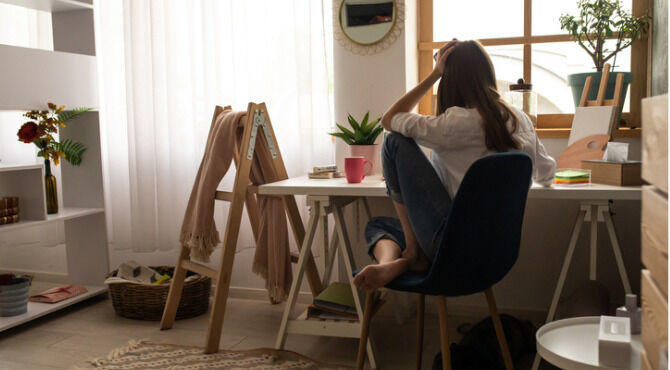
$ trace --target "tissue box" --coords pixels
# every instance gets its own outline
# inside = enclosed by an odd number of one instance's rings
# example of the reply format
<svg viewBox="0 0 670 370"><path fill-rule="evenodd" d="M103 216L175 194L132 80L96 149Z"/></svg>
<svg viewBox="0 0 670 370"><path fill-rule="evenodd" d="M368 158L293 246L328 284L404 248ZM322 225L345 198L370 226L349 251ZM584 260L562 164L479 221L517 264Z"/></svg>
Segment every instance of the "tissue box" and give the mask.
<svg viewBox="0 0 670 370"><path fill-rule="evenodd" d="M582 168L591 170L591 182L603 184L623 186L637 186L642 185L641 174L641 162L637 161L630 161L621 163L617 162L609 162L601 160L582 160Z"/></svg>
<svg viewBox="0 0 670 370"><path fill-rule="evenodd" d="M599 364L617 368L628 368L630 364L631 348L631 343L630 320L628 317L621 317L601 316L600 321L598 339L598 354Z"/></svg>

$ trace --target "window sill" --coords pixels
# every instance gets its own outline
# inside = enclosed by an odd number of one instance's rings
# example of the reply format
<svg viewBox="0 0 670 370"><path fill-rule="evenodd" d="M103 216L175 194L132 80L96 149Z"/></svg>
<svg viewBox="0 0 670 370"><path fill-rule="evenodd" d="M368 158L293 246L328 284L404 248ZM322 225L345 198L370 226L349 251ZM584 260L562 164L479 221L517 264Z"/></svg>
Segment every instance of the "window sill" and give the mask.
<svg viewBox="0 0 670 370"><path fill-rule="evenodd" d="M546 138L557 139L568 139L570 134L571 128L540 128L536 130L538 137L542 139ZM631 138L640 138L642 129L638 128L624 128L615 129L613 139Z"/></svg>

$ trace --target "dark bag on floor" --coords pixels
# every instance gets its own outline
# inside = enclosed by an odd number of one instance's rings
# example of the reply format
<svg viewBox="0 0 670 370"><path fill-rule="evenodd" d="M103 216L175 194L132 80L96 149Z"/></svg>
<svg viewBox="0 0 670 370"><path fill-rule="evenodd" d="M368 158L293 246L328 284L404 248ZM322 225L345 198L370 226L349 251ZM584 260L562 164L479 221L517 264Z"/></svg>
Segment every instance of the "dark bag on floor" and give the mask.
<svg viewBox="0 0 670 370"><path fill-rule="evenodd" d="M490 370L505 369L496 334L490 316L473 326L463 337L460 343L454 343L450 346L452 370ZM535 329L529 321L521 321L511 316L502 314L501 320L512 359L516 362L520 358L526 354L535 352ZM434 357L433 370L442 370L441 352Z"/></svg>

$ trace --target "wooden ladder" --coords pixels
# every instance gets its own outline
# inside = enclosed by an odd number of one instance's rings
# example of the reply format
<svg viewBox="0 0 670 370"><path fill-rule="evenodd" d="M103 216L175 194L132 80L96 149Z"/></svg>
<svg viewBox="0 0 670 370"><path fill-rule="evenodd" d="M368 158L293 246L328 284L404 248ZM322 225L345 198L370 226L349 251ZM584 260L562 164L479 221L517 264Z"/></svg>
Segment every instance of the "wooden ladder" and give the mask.
<svg viewBox="0 0 670 370"><path fill-rule="evenodd" d="M273 171L268 177L268 183L288 179L288 177L265 104L249 103L240 151L234 153L234 161L237 169L232 192L217 191L214 199L230 202L223 243L223 249L220 267L216 270L190 260L190 249L182 246L178 257L161 322L161 330L170 329L173 325L181 296L187 270L215 279L215 292L211 309L204 353L214 353L218 351L229 290L233 264L239 232L243 209L245 202L254 237L257 241L259 220L256 197L257 186L251 186L249 176L254 154L258 155L258 150L269 150L273 165ZM297 245L302 247L305 236L305 230L293 195L281 195ZM322 292L322 286L314 259L307 261L306 272L310 288L314 296ZM222 111L222 107L216 107L214 119ZM292 255L291 262L297 262L297 258Z"/></svg>

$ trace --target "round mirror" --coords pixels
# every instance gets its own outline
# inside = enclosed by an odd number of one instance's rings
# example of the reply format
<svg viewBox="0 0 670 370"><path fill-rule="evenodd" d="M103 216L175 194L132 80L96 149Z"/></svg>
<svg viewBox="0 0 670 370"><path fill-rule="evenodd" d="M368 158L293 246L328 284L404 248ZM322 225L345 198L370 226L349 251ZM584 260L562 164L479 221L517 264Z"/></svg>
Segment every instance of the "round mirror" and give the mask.
<svg viewBox="0 0 670 370"><path fill-rule="evenodd" d="M353 42L362 45L371 45L379 42L391 32L396 20L396 12L395 1L391 0L343 0L340 7L339 14L339 22L344 35Z"/></svg>

